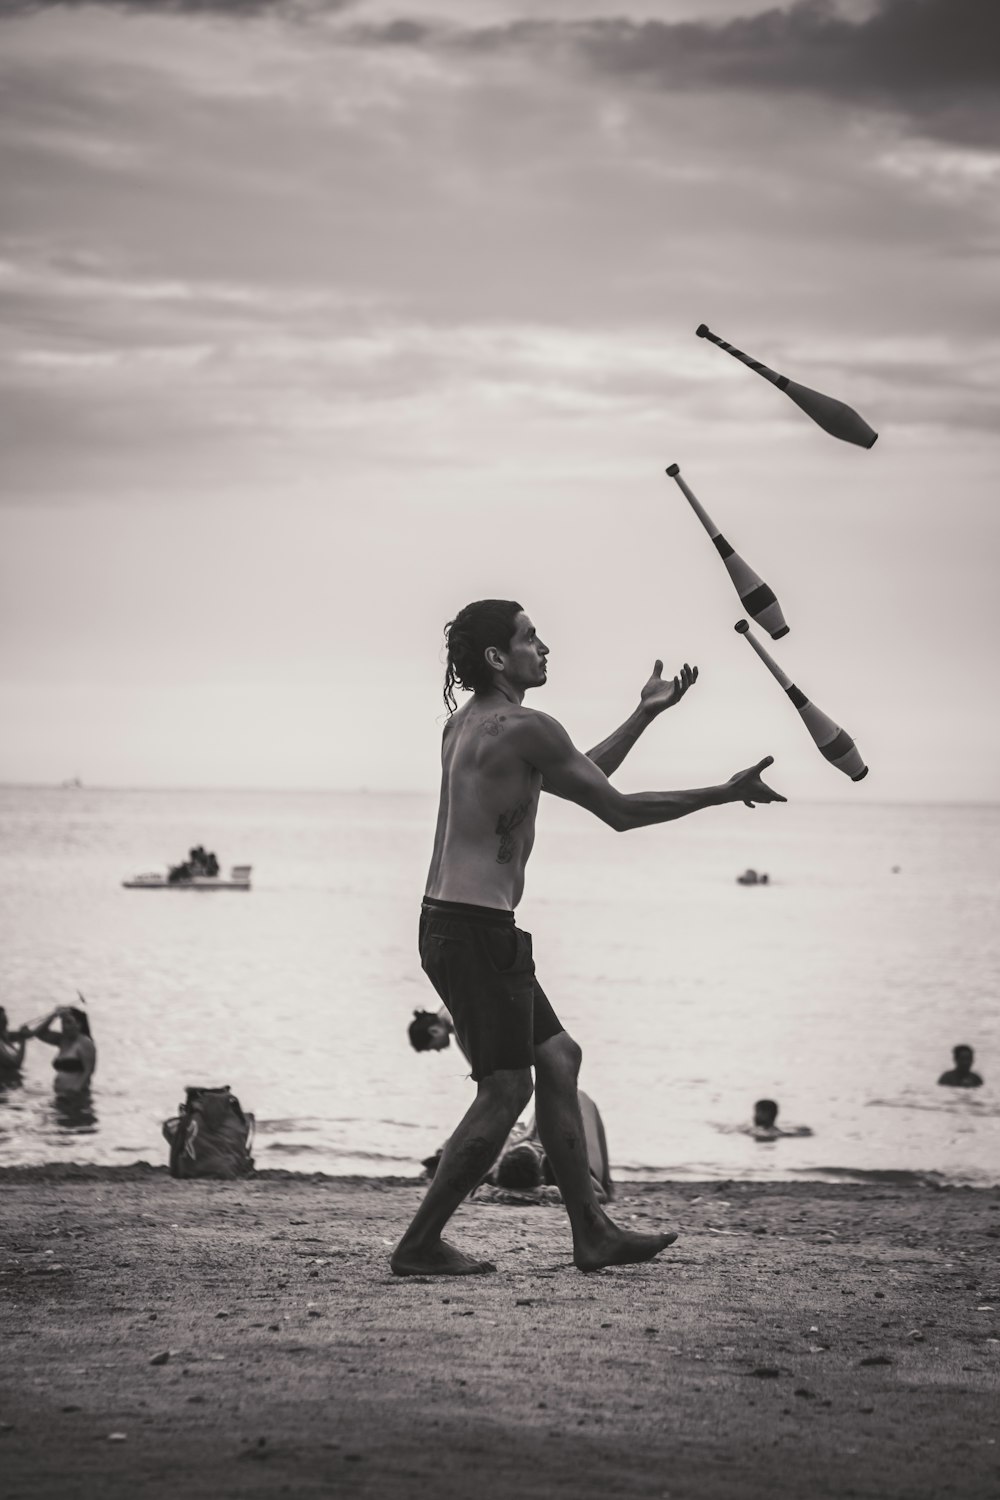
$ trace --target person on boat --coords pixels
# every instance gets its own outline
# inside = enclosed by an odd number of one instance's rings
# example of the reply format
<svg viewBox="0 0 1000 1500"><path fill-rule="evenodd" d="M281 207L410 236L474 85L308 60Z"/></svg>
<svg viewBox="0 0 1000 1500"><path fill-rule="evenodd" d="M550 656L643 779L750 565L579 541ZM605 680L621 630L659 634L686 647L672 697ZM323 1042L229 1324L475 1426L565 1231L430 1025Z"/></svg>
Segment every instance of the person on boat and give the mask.
<svg viewBox="0 0 1000 1500"><path fill-rule="evenodd" d="M10 1030L7 1013L4 1007L0 1006L0 1079L19 1073L22 1066L27 1038L29 1034L24 1027L15 1032Z"/></svg>
<svg viewBox="0 0 1000 1500"><path fill-rule="evenodd" d="M208 852L200 845L189 851L189 862L192 874L203 876L216 876L219 872L219 867L217 859L214 853Z"/></svg>
<svg viewBox="0 0 1000 1500"><path fill-rule="evenodd" d="M52 1065L55 1071L54 1088L56 1093L62 1096L83 1094L88 1088L96 1065L96 1048L91 1035L89 1019L85 1011L75 1006L57 1007L28 1034L33 1037L58 1049ZM62 1028L56 1032L51 1025L58 1017Z"/></svg>
<svg viewBox="0 0 1000 1500"><path fill-rule="evenodd" d="M954 1067L941 1075L938 1080L938 1085L963 1088L974 1088L982 1086L983 1078L971 1069L974 1059L973 1047L963 1044L957 1044L952 1051Z"/></svg>
<svg viewBox="0 0 1000 1500"><path fill-rule="evenodd" d="M472 1259L441 1239L447 1221L490 1169L517 1118L535 1092L537 1130L569 1216L575 1265L582 1271L649 1260L677 1238L674 1232L641 1234L616 1226L597 1201L589 1168L577 1089L582 1050L564 1029L536 977L530 934L516 928L514 910L521 898L541 789L576 803L618 832L663 823L712 806L786 801L760 778L773 759L769 756L721 784L693 790L621 794L608 780L651 721L686 695L698 673L688 665L666 682L658 660L629 719L585 756L554 717L522 707L525 693L546 684L548 651L529 617L515 600L481 600L465 607L448 626L444 698L450 716L443 733L441 794L433 851L421 914L419 941L422 967L453 1018L456 1035L469 1058L478 1096L444 1147L441 1162L412 1221L389 1257L396 1275L468 1275L494 1271L493 1263ZM471 692L472 699L457 710L455 687Z"/></svg>

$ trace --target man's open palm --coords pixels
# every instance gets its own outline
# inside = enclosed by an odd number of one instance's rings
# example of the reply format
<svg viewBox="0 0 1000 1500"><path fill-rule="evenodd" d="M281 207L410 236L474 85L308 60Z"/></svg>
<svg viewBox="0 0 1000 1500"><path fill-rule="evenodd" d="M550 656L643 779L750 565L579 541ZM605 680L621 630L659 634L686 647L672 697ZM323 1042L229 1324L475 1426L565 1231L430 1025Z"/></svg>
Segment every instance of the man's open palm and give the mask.
<svg viewBox="0 0 1000 1500"><path fill-rule="evenodd" d="M671 679L666 680L662 678L663 662L657 659L650 677L641 691L640 697L642 705L653 713L658 713L676 704L698 679L698 668L685 663L680 672Z"/></svg>
<svg viewBox="0 0 1000 1500"><path fill-rule="evenodd" d="M765 784L761 778L763 771L773 764L773 756L767 756L756 765L731 777L728 783L737 795L733 800L743 800L746 806L752 808L758 803L786 802L787 798Z"/></svg>

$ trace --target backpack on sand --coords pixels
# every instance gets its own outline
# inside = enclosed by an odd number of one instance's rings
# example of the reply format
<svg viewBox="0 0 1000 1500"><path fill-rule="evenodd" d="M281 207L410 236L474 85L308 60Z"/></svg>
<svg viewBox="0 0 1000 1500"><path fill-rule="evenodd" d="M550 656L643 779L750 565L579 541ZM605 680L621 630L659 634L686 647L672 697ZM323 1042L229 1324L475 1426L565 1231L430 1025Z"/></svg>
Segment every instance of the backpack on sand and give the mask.
<svg viewBox="0 0 1000 1500"><path fill-rule="evenodd" d="M169 1171L176 1178L234 1178L249 1176L254 1168L251 1148L255 1124L254 1116L243 1111L238 1100L227 1086L217 1087L186 1087L186 1100L179 1107L179 1114L164 1122L162 1132L170 1147Z"/></svg>

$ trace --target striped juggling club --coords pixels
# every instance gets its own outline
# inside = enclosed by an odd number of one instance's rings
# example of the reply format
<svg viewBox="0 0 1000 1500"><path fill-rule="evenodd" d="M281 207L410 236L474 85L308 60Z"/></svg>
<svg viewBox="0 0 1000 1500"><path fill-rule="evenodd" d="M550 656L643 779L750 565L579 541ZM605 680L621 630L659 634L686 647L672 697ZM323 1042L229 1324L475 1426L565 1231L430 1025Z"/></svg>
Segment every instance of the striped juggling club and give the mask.
<svg viewBox="0 0 1000 1500"><path fill-rule="evenodd" d="M743 606L753 619L776 640L789 632L779 603L773 591L733 548L707 513L681 476L678 464L674 463L666 469L667 475L674 479L713 542L724 563Z"/></svg>
<svg viewBox="0 0 1000 1500"><path fill-rule="evenodd" d="M747 620L740 620L734 628L744 636L771 673L783 688L801 717L811 737L824 757L853 781L861 781L869 772L851 736L811 702L779 666L752 633Z"/></svg>
<svg viewBox="0 0 1000 1500"><path fill-rule="evenodd" d="M838 400L799 384L788 377L777 373L717 336L704 323L696 329L697 336L708 339L781 390L804 412L825 431L837 438L868 449L874 445L878 435L853 408Z"/></svg>

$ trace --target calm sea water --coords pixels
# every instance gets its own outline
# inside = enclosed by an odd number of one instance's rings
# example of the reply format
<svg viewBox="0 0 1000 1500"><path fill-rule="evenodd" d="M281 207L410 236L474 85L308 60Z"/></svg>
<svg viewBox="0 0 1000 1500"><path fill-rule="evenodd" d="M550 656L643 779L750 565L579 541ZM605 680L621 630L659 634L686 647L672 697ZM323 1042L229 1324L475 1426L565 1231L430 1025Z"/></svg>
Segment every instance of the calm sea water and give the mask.
<svg viewBox="0 0 1000 1500"><path fill-rule="evenodd" d="M585 1048L583 1084L602 1110L617 1175L753 1178L877 1172L935 1172L950 1182L1000 1181L1000 839L1000 807L794 804L773 810L716 809L666 827L616 836L571 806L546 800L519 921L534 933L538 973L564 1022ZM412 1173L448 1132L473 1096L460 1053L413 1054L404 1031L412 1009L435 1004L416 957L416 919L433 829L433 801L417 795L0 788L0 914L4 1003L14 1025L85 993L98 1052L91 1120L66 1121L53 1109L51 1049L32 1043L20 1086L0 1091L0 1159L8 1163L166 1161L160 1127L190 1084L229 1083L258 1120L257 1166L333 1172ZM179 860L195 842L217 851L223 865L253 864L252 893L124 890L122 878ZM812 1126L813 1136L760 1145L742 1132L756 1097L777 1098L783 1124ZM986 1086L968 1093L935 1087L955 1042L971 1042ZM744 888L733 877L748 865L770 872L768 887Z"/></svg>

